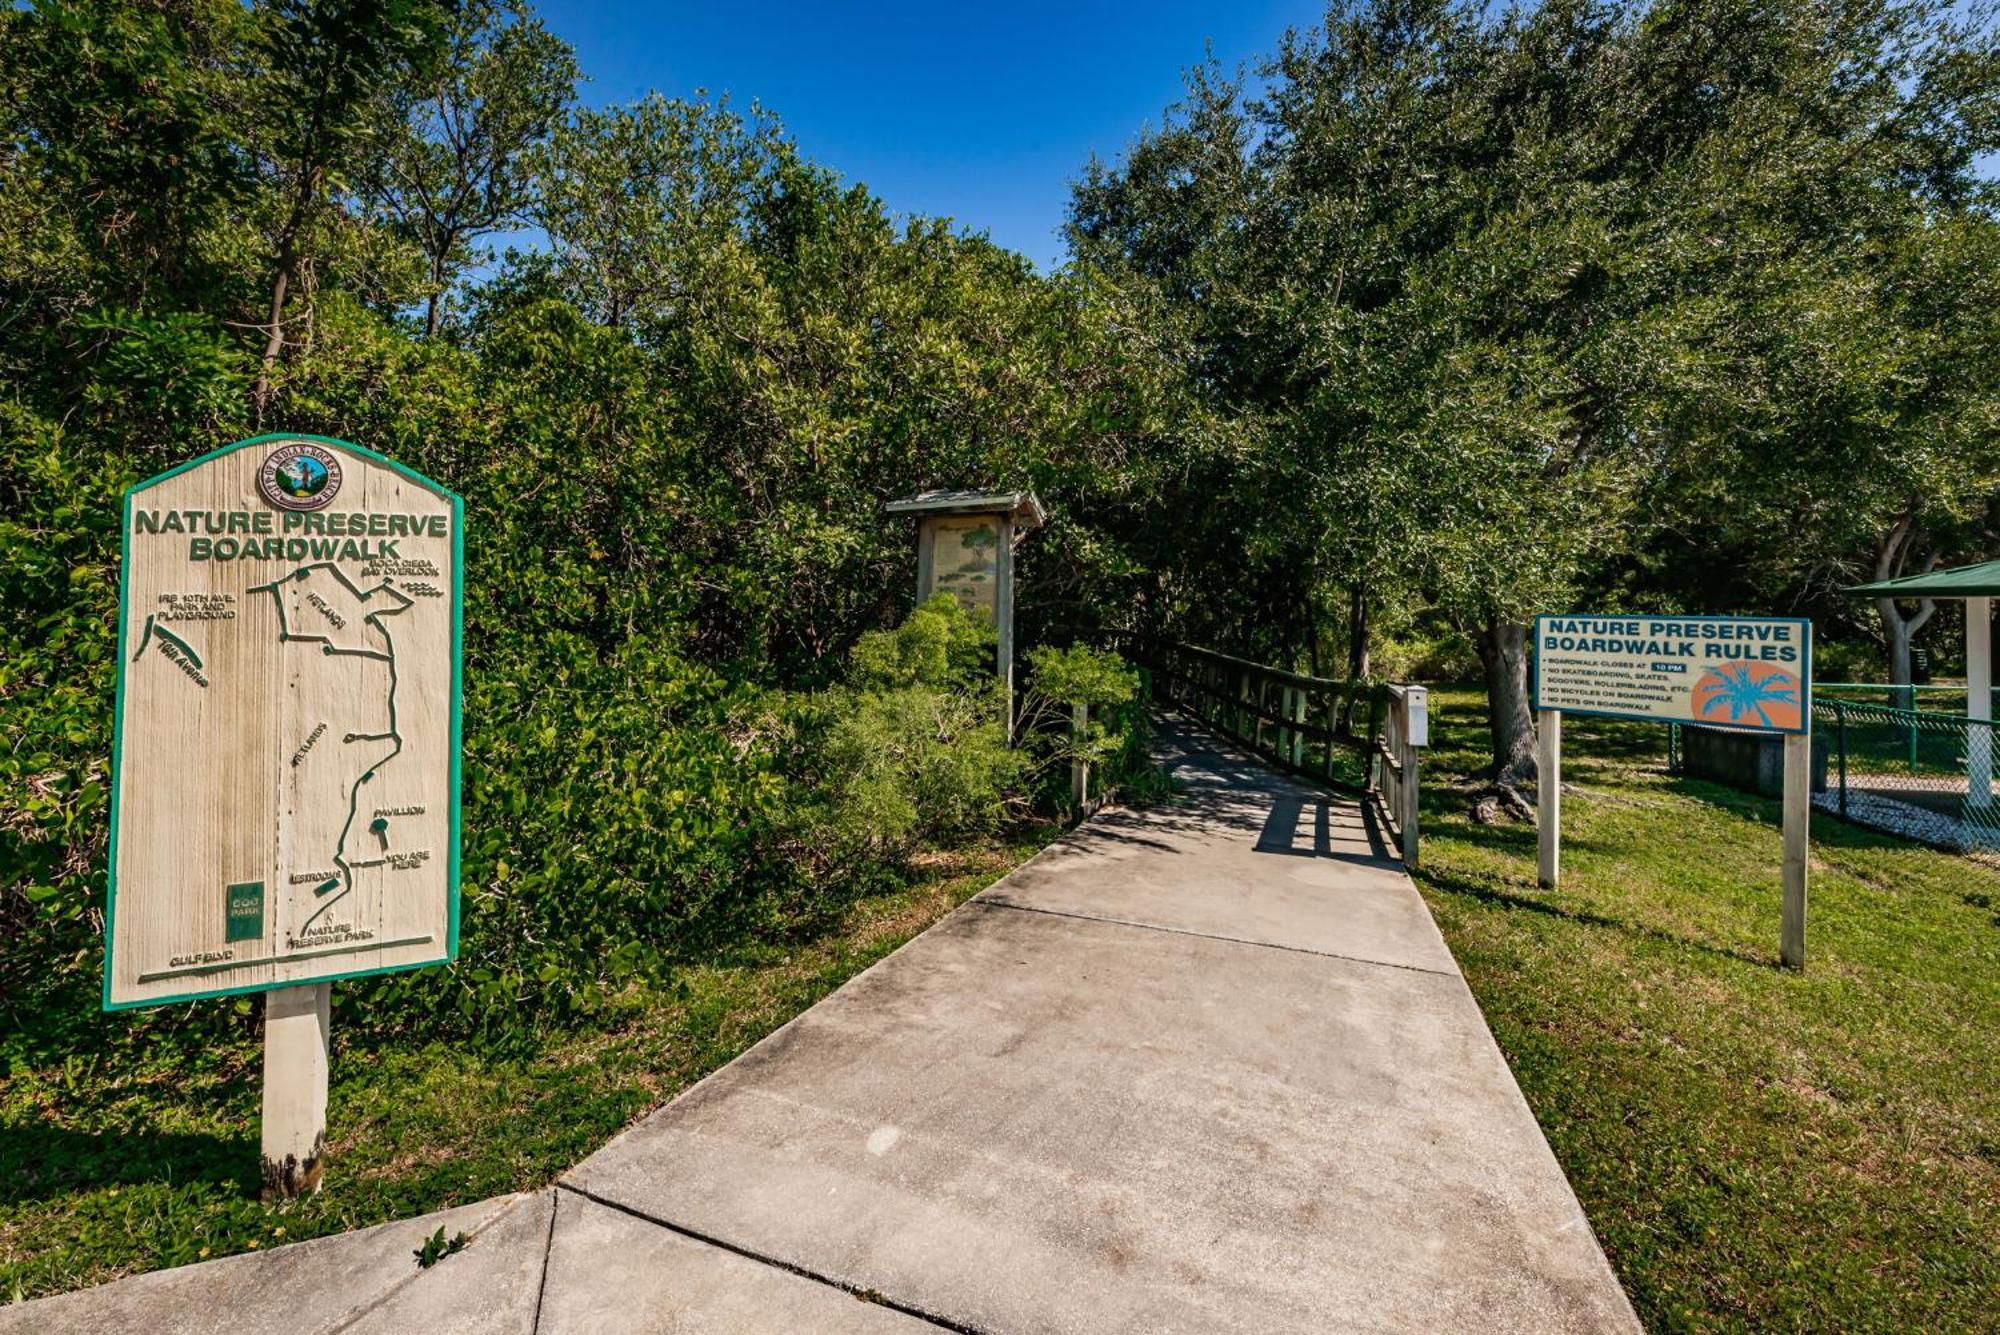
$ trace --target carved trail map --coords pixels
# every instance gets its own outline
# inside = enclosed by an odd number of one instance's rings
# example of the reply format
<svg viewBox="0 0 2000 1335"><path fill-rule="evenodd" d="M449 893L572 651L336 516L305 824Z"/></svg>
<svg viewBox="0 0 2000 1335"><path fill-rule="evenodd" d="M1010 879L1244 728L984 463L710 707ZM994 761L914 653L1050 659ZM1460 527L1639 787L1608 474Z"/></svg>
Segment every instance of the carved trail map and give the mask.
<svg viewBox="0 0 2000 1335"><path fill-rule="evenodd" d="M324 438L277 436L239 443L136 486L127 497L105 1004L115 1009L439 963L455 954L457 915L459 652L462 505L449 491L364 449Z"/></svg>

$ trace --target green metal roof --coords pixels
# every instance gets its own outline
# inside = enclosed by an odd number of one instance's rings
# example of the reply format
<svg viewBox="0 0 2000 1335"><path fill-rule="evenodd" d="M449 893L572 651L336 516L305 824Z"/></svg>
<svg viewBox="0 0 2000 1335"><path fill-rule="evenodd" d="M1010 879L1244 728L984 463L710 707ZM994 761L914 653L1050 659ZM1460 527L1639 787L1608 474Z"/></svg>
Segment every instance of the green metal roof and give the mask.
<svg viewBox="0 0 2000 1335"><path fill-rule="evenodd" d="M1849 594L1871 596L1948 598L2000 597L2000 561L1989 561L1851 587L1846 590Z"/></svg>

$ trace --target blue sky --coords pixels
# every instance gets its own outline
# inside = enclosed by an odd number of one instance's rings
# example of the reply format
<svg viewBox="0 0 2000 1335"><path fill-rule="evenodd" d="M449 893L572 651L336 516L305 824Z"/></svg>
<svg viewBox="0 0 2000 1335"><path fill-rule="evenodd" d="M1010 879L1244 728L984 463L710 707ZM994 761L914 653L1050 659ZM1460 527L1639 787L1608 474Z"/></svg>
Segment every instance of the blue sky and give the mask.
<svg viewBox="0 0 2000 1335"><path fill-rule="evenodd" d="M588 81L580 92L592 105L631 101L651 89L682 97L702 88L746 103L754 98L779 115L809 158L871 188L893 212L948 216L1049 267L1063 256L1059 229L1071 183L1092 152L1113 159L1180 94L1182 69L1201 61L1206 41L1227 66L1270 52L1286 26L1310 26L1324 10L1309 0L992 5L789 3L644 3L639 0L540 0L536 7L551 30L573 44Z"/></svg>

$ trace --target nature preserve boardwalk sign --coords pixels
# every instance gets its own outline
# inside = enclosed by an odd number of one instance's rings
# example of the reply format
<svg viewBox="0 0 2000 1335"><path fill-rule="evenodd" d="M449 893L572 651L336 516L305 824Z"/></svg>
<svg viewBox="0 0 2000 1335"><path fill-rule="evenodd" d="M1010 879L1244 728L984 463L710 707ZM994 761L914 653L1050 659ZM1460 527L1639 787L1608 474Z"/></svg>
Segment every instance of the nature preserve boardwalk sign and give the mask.
<svg viewBox="0 0 2000 1335"><path fill-rule="evenodd" d="M1570 615L1537 617L1535 628L1535 701L1537 709L1794 733L1808 731L1811 634L1810 622L1802 619L1743 617L1643 617Z"/></svg>
<svg viewBox="0 0 2000 1335"><path fill-rule="evenodd" d="M239 442L137 485L126 497L104 1005L116 1008L283 987L442 962L456 954L462 503L448 490L367 450L336 440L284 435Z"/></svg>
<svg viewBox="0 0 2000 1335"><path fill-rule="evenodd" d="M1538 882L1555 889L1560 879L1562 716L1572 713L1721 726L1783 734L1781 961L1793 968L1804 968L1808 898L1811 728L1811 623L1797 618L1545 615L1536 618L1534 695L1537 714Z"/></svg>

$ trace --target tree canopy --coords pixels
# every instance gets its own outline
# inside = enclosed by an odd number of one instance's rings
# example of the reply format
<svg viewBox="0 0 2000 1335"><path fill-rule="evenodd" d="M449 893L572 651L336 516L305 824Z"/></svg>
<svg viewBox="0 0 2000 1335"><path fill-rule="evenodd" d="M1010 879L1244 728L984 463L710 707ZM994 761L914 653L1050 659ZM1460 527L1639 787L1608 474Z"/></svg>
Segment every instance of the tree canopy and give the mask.
<svg viewBox="0 0 2000 1335"><path fill-rule="evenodd" d="M910 534L881 505L923 487L1034 488L1053 515L1021 552L1022 642L1060 647L1117 632L1172 636L1318 673L1483 674L1494 705L1494 776L1510 784L1532 770L1524 621L1540 610L1811 611L1826 634L1877 637L1900 673L1922 608L1850 606L1844 583L1992 553L2000 400L2000 236L1987 164L2000 139L2000 51L1987 9L1937 0L1562 0L1505 9L1435 0L1340 0L1249 72L1196 66L1181 104L1115 162L1083 165L1070 208L1071 262L1047 274L952 220L907 217L802 153L772 111L697 94L580 106L574 54L519 0L35 0L0 12L0 700L0 916L56 951L81 951L101 880L121 488L206 448L268 428L344 436L405 460L468 498L468 918L492 985L518 998L543 985L506 951L544 930L505 927L555 885L610 884L677 922L773 854L742 830L771 829L769 780L798 759L766 697L840 682L856 646L907 610ZM576 968L612 957L575 932Z"/></svg>
<svg viewBox="0 0 2000 1335"><path fill-rule="evenodd" d="M1226 565L1192 574L1203 634L1312 660L1330 629L1365 636L1367 610L1464 636L1479 653L1494 707L1496 773L1505 780L1533 770L1522 625L1531 614L1591 602L1700 611L1804 607L1843 625L1842 583L1984 549L2000 456L1994 430L1994 193L1981 162L1995 146L1999 68L1989 14L1943 3L1551 2L1500 11L1439 0L1334 4L1320 29L1290 34L1250 81L1207 66L1193 72L1185 101L1116 166L1093 165L1076 189L1069 234L1082 263L1110 275L1185 339L1184 365L1218 412L1249 428L1215 505L1195 513L1221 530L1194 548Z"/></svg>

